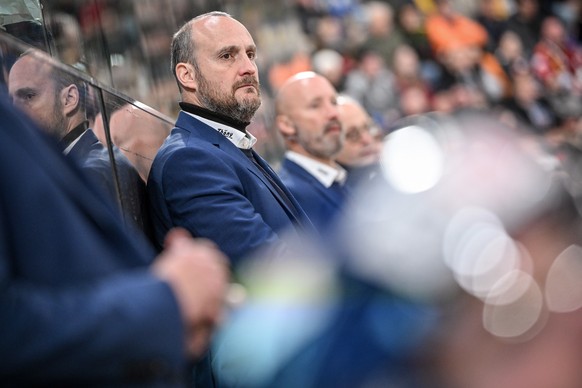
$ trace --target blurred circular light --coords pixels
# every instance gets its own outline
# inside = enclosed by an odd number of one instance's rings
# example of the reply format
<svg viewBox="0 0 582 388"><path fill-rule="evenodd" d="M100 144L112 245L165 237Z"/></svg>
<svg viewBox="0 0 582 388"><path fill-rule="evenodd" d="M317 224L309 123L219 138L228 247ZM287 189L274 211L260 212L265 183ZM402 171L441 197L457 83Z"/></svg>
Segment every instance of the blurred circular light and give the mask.
<svg viewBox="0 0 582 388"><path fill-rule="evenodd" d="M571 312L582 307L582 248L576 245L572 245L563 251L555 260L549 270L547 275L545 288L547 304L550 310L556 312Z"/></svg>
<svg viewBox="0 0 582 388"><path fill-rule="evenodd" d="M519 268L520 259L519 252L511 238L506 235L500 235L491 240L488 245L484 247L483 251L475 257L473 268L471 290L473 294L481 297L497 295L507 290L502 286L509 286L509 282L503 283L498 280L509 277L511 278L510 274L515 274L517 268Z"/></svg>
<svg viewBox="0 0 582 388"><path fill-rule="evenodd" d="M515 280L512 282L513 286L507 292L500 296L489 298L486 301L483 313L483 324L485 329L494 335L503 338L514 338L524 336L531 332L536 326L542 316L543 308L543 295L539 287L530 275L524 272L520 272ZM502 301L512 301L509 303L498 303Z"/></svg>
<svg viewBox="0 0 582 388"><path fill-rule="evenodd" d="M434 137L425 130L417 126L410 126L398 130L387 136L381 159L385 178L397 189L406 193L417 193L425 191L433 187L440 179L443 173L444 157L442 150Z"/></svg>
<svg viewBox="0 0 582 388"><path fill-rule="evenodd" d="M443 248L444 260L450 267L454 266L454 262L457 256L455 254L464 240L468 232L472 230L475 226L482 225L489 225L495 227L501 227L502 223L494 213L482 207L470 206L459 209L447 224L443 240Z"/></svg>
<svg viewBox="0 0 582 388"><path fill-rule="evenodd" d="M455 278L461 287L471 294L480 298L502 293L506 290L499 286L510 287L509 281L502 282L498 281L520 267L520 252L512 238L508 236L499 219L491 212L485 209L477 207L466 207L456 213L447 226L445 233L443 245L444 260L454 274Z"/></svg>

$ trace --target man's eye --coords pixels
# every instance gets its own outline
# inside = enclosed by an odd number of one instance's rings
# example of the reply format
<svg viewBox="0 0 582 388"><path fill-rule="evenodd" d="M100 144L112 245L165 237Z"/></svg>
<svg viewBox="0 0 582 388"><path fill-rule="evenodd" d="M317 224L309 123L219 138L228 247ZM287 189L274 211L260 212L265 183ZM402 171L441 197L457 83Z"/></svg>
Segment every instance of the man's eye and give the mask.
<svg viewBox="0 0 582 388"><path fill-rule="evenodd" d="M35 93L29 92L27 93L21 93L16 96L14 100L18 100L22 102L29 102L35 98Z"/></svg>
<svg viewBox="0 0 582 388"><path fill-rule="evenodd" d="M345 136L346 139L352 141L356 141L360 138L360 134L358 130L351 130L346 133Z"/></svg>
<svg viewBox="0 0 582 388"><path fill-rule="evenodd" d="M248 58L252 60L256 58L256 53L254 52L248 52Z"/></svg>
<svg viewBox="0 0 582 388"><path fill-rule="evenodd" d="M230 59L232 58L232 54L228 53L224 53L221 57L224 59Z"/></svg>

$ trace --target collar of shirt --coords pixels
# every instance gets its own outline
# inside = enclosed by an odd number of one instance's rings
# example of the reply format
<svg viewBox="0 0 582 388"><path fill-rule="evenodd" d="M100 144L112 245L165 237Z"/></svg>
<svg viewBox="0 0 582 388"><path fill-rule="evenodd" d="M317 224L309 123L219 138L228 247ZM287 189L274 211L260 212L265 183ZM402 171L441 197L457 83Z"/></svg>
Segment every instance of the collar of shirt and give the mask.
<svg viewBox="0 0 582 388"><path fill-rule="evenodd" d="M236 129L221 123L216 122L188 112L184 112L187 114L199 120L213 128L220 133L235 145L238 149L251 149L257 141L257 140L253 135L248 132L244 133Z"/></svg>
<svg viewBox="0 0 582 388"><path fill-rule="evenodd" d="M68 155L72 149L76 144L82 137L86 132L86 129L81 135L76 138L64 149L63 153L64 155Z"/></svg>
<svg viewBox="0 0 582 388"><path fill-rule="evenodd" d="M87 119L79 124L66 134L59 142L59 146L62 147L64 155L67 155L71 150L74 146L88 129L89 127L89 123Z"/></svg>
<svg viewBox="0 0 582 388"><path fill-rule="evenodd" d="M339 165L335 168L325 164L306 156L293 151L287 151L285 155L287 159L291 160L303 168L317 179L324 187L329 188L335 181L341 185L345 183L347 176L347 171Z"/></svg>

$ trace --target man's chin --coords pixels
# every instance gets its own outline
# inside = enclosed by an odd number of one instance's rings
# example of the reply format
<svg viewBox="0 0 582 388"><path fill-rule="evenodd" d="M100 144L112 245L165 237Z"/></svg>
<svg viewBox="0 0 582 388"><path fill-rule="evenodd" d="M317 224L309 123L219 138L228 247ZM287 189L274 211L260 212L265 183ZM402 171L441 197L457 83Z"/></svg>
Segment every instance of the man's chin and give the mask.
<svg viewBox="0 0 582 388"><path fill-rule="evenodd" d="M247 109L253 109L255 110L259 108L261 104L261 101L260 96L256 95L246 95L242 97L244 98L239 99L239 104Z"/></svg>

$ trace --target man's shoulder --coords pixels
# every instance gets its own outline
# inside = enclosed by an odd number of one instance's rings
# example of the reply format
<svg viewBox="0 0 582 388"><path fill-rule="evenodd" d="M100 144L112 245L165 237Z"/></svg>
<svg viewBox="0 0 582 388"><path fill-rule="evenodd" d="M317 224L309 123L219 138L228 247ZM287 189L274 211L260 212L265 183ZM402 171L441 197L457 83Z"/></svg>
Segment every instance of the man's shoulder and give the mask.
<svg viewBox="0 0 582 388"><path fill-rule="evenodd" d="M239 170L236 168L240 160L233 152L240 152L239 150L232 151L228 145L220 144L210 139L198 136L196 133L191 133L182 130L177 126L168 137L157 153L152 164L150 175L158 176L170 174L182 174L184 168L189 169L191 174L207 174L209 170Z"/></svg>
<svg viewBox="0 0 582 388"><path fill-rule="evenodd" d="M179 127L174 127L158 151L155 158L157 160L166 160L176 155L194 153L199 154L208 154L216 152L216 148L211 141L195 132L191 132Z"/></svg>
<svg viewBox="0 0 582 388"><path fill-rule="evenodd" d="M101 143L91 129L88 129L78 140L76 144L72 148L68 154L80 164L81 168L96 169L104 169L109 170L111 165L107 148Z"/></svg>
<svg viewBox="0 0 582 388"><path fill-rule="evenodd" d="M315 178L303 167L297 163L287 158L285 158L282 163L281 167L279 171L279 175L282 181L288 186L295 186L302 183L309 183Z"/></svg>

